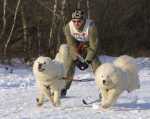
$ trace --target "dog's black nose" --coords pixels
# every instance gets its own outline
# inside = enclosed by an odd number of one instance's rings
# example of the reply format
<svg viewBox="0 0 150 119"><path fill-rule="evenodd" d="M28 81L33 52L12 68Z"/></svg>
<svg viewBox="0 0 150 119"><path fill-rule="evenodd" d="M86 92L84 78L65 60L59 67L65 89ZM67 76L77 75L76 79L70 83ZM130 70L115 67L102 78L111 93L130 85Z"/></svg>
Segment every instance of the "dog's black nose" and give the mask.
<svg viewBox="0 0 150 119"><path fill-rule="evenodd" d="M102 81L104 85L106 82L106 80L105 80Z"/></svg>

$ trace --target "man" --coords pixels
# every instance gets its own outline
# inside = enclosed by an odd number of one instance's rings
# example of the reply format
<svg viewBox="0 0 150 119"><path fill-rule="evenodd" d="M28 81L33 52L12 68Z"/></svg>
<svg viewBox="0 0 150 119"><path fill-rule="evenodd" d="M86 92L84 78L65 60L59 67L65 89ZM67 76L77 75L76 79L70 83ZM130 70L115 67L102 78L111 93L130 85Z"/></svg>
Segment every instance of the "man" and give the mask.
<svg viewBox="0 0 150 119"><path fill-rule="evenodd" d="M67 78L68 77L73 79L74 72L75 70L75 66L77 66L80 70L84 70L88 68L89 65L93 65L92 66L94 72L99 65L100 65L100 61L98 59L97 54L98 46L99 42L97 36L97 30L95 25L93 21L85 18L84 12L78 9L72 13L72 18L70 22L65 26L64 30L66 38L67 43L69 48L69 52L70 56L67 62L69 62L67 74ZM62 96L66 95L66 92L70 87L72 80L66 80L66 87L64 90L63 89L61 94Z"/></svg>

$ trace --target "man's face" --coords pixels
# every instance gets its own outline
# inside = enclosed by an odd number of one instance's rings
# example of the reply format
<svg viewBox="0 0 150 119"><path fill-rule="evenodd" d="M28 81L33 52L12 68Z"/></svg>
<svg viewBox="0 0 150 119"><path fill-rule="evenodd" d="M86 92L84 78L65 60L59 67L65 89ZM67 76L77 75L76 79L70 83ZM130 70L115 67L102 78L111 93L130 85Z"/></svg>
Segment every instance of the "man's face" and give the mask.
<svg viewBox="0 0 150 119"><path fill-rule="evenodd" d="M80 19L72 19L72 21L76 29L80 29L84 22L84 20Z"/></svg>

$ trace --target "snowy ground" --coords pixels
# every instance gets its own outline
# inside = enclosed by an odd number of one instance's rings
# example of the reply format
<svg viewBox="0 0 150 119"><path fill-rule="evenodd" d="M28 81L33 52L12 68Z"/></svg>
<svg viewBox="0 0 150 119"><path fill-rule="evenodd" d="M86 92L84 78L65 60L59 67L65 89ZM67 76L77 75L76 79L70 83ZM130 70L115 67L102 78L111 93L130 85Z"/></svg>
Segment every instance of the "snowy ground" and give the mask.
<svg viewBox="0 0 150 119"><path fill-rule="evenodd" d="M31 68L27 67L17 67L19 66L9 67L8 71L5 67L7 66L0 65L0 119L150 119L150 58L137 58L136 60L140 68L139 75L141 83L141 88L135 92L138 96L137 104L133 103L134 99L132 96L127 94L128 93L123 93L120 97L116 105L106 111L93 109L89 106L82 105L82 99L89 101L96 100L98 97L98 92L94 81L84 82L73 82L72 86L68 92L67 97L62 99L62 106L57 108L52 106L50 102L46 101L42 107L37 107L35 100L37 94L37 90ZM77 70L75 76L76 79L81 78L90 78L93 76L85 70L85 72L81 72ZM102 62L111 62L115 57L101 56L100 58Z"/></svg>

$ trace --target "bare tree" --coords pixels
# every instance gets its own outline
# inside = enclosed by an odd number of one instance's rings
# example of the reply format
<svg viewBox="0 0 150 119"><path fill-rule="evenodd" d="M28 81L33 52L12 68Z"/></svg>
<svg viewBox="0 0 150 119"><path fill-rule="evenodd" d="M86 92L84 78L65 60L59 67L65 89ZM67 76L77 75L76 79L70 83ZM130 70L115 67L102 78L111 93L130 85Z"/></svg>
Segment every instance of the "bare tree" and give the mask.
<svg viewBox="0 0 150 119"><path fill-rule="evenodd" d="M77 8L80 9L81 7L81 1L83 0L78 0L77 3Z"/></svg>
<svg viewBox="0 0 150 119"><path fill-rule="evenodd" d="M37 43L38 41L37 45L38 55L42 54L41 53L41 39L42 35L41 37L40 25L38 23L37 28Z"/></svg>
<svg viewBox="0 0 150 119"><path fill-rule="evenodd" d="M53 48L54 43L54 39L55 39L53 35L54 31L56 27L56 13L58 4L58 0L54 0L53 13L52 22L50 31L49 40L49 51L52 47ZM51 54L54 55L54 52Z"/></svg>
<svg viewBox="0 0 150 119"><path fill-rule="evenodd" d="M87 9L87 15L88 17L86 18L90 19L91 15L90 17L91 13L90 8L90 0L88 0L86 1Z"/></svg>
<svg viewBox="0 0 150 119"><path fill-rule="evenodd" d="M15 25L16 21L17 14L19 10L19 5L20 7L21 0L18 0L15 11L14 19L13 20L13 24L9 35L4 48L4 57L8 56L7 55L7 51L8 45L11 39Z"/></svg>
<svg viewBox="0 0 150 119"><path fill-rule="evenodd" d="M3 18L2 16L3 20L3 23L2 30L0 34L0 42L1 40L6 28L6 10L7 0L3 0Z"/></svg>
<svg viewBox="0 0 150 119"><path fill-rule="evenodd" d="M149 23L150 5L149 6L150 0L88 0L24 0L23 2L20 0L0 0L0 9L1 7L0 16L1 16L0 23L0 53L1 51L0 58L3 55L29 58L29 59L36 56L41 53L49 55L53 57L61 43L65 42L63 34L63 27L71 18L71 14L74 9L79 8L83 10L87 14L87 18L94 19L96 24L100 41L99 47L101 48L100 53L107 54L116 55L126 53L132 52L137 53L136 49L139 49L140 46L145 48L145 44L148 45L150 27ZM134 43L131 44L131 42L134 38ZM141 46L141 42L144 44ZM147 49L149 49L149 45ZM22 2L23 4L19 3Z"/></svg>
<svg viewBox="0 0 150 119"><path fill-rule="evenodd" d="M28 45L26 44L28 44L27 31L28 33L27 28L27 22L25 16L23 4L21 6L21 15L22 21L23 33L23 37L24 43L23 47L24 45L23 49L24 53L27 53L27 51L28 47L27 49Z"/></svg>
<svg viewBox="0 0 150 119"><path fill-rule="evenodd" d="M65 24L65 14L64 10L65 12L66 0L62 0L61 5L61 11L62 21L61 19L60 23L58 27L57 38L58 43L57 47L61 46L59 45L65 40L62 38L62 34L60 33L63 33L63 28Z"/></svg>

